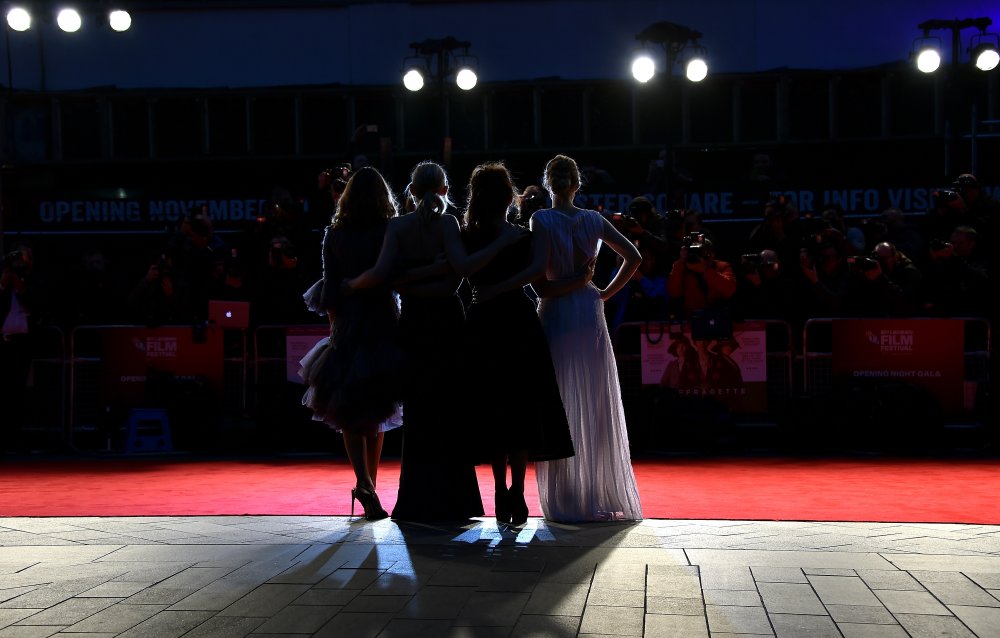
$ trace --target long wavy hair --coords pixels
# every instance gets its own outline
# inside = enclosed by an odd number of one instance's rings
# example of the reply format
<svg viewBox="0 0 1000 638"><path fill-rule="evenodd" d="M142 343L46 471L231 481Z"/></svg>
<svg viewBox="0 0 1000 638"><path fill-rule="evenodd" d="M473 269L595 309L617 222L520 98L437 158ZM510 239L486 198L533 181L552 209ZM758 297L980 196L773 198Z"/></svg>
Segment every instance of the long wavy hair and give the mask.
<svg viewBox="0 0 1000 638"><path fill-rule="evenodd" d="M398 211L398 205L395 197L380 172L372 167L362 167L350 177L338 202L337 208L331 222L333 227L369 227L385 221L395 216Z"/></svg>
<svg viewBox="0 0 1000 638"><path fill-rule="evenodd" d="M466 228L475 232L504 221L517 192L508 168L501 162L488 162L479 165L472 172L467 189L467 207L465 217Z"/></svg>
<svg viewBox="0 0 1000 638"><path fill-rule="evenodd" d="M429 222L440 217L446 211L449 206L454 206L448 195L448 189L449 185L447 175L443 167L433 161L422 161L416 165L412 172L408 194L416 206L414 212L425 222Z"/></svg>

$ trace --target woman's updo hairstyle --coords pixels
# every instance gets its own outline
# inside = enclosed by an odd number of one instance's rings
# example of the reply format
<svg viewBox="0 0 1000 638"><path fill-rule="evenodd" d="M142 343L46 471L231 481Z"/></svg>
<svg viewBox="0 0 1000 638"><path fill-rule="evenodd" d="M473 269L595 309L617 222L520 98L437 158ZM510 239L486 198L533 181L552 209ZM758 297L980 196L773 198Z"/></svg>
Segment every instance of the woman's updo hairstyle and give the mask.
<svg viewBox="0 0 1000 638"><path fill-rule="evenodd" d="M412 173L409 194L415 205L415 212L423 221L428 222L440 217L449 206L453 205L447 195L448 183L447 175L442 167L436 163L429 161L424 161L417 164ZM444 196L440 193L444 191Z"/></svg>
<svg viewBox="0 0 1000 638"><path fill-rule="evenodd" d="M543 184L552 194L564 195L577 188L581 185L579 169L575 161L570 157L563 155L557 155L547 163L544 173Z"/></svg>

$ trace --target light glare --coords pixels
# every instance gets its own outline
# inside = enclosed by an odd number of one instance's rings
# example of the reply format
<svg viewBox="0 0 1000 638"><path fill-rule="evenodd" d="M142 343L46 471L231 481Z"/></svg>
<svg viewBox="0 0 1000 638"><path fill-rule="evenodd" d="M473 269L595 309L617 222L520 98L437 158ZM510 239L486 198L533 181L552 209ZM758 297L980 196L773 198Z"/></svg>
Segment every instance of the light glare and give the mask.
<svg viewBox="0 0 1000 638"><path fill-rule="evenodd" d="M456 83L460 89L467 91L473 89L476 85L478 81L478 78L475 72L467 68L463 68L458 73L456 77Z"/></svg>
<svg viewBox="0 0 1000 638"><path fill-rule="evenodd" d="M1000 62L1000 53L995 49L988 48L981 51L976 59L976 64L977 68L983 71L990 71L997 67Z"/></svg>
<svg viewBox="0 0 1000 638"><path fill-rule="evenodd" d="M641 83L645 83L652 79L655 74L655 63L648 55L640 55L634 59L631 70L634 79Z"/></svg>
<svg viewBox="0 0 1000 638"><path fill-rule="evenodd" d="M82 25L82 19L79 13L74 9L61 9L57 16L57 24L62 31L70 33L78 31Z"/></svg>
<svg viewBox="0 0 1000 638"><path fill-rule="evenodd" d="M411 69L405 73L403 79L404 86L409 90L415 92L421 90L424 85L424 78L420 71L416 69Z"/></svg>
<svg viewBox="0 0 1000 638"><path fill-rule="evenodd" d="M115 10L110 12L109 17L109 24L112 29L117 32L123 32L129 29L131 25L131 16L126 10Z"/></svg>
<svg viewBox="0 0 1000 638"><path fill-rule="evenodd" d="M917 58L917 68L924 73L931 73L935 71L939 68L941 61L940 54L934 49L927 48L921 51Z"/></svg>
<svg viewBox="0 0 1000 638"><path fill-rule="evenodd" d="M28 30L31 25L31 16L26 9L19 7L13 7L7 14L7 22L10 28L15 31L22 32Z"/></svg>
<svg viewBox="0 0 1000 638"><path fill-rule="evenodd" d="M708 73L708 66L704 59L698 58L694 58L687 63L686 68L686 75L687 79L693 82L699 82L705 79Z"/></svg>

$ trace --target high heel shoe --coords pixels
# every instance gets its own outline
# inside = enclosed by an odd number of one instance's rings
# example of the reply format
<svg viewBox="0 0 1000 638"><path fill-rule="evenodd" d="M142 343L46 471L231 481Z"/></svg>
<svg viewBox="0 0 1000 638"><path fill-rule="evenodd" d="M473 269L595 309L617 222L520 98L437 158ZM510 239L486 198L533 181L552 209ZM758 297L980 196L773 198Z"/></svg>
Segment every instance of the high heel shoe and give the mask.
<svg viewBox="0 0 1000 638"><path fill-rule="evenodd" d="M365 520L380 520L388 517L389 515L382 507L376 493L363 488L352 488L351 493L351 515L353 518L354 512L354 501L357 500L362 506Z"/></svg>
<svg viewBox="0 0 1000 638"><path fill-rule="evenodd" d="M510 496L511 506L510 504L511 517L510 521L512 526L519 527L526 523L529 513L528 507L525 500L523 492L517 492L509 491L508 494Z"/></svg>
<svg viewBox="0 0 1000 638"><path fill-rule="evenodd" d="M511 519L510 496L510 491L506 488L495 490L495 514L496 520L500 523L510 523Z"/></svg>

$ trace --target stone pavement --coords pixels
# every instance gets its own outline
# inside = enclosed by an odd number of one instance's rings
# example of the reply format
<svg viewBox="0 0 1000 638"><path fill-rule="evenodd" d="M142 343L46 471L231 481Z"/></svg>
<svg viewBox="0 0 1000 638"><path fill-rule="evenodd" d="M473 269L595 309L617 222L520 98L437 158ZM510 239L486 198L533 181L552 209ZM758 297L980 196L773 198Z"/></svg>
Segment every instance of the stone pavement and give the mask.
<svg viewBox="0 0 1000 638"><path fill-rule="evenodd" d="M532 519L521 529L499 529L491 519L477 519L466 525L432 526L332 517L245 516L238 517L0 518L0 636L149 637L329 636L338 637L676 636L680 637L757 635L825 637L1000 636L1000 527L954 524L906 524L655 520L572 526Z"/></svg>

